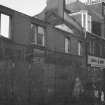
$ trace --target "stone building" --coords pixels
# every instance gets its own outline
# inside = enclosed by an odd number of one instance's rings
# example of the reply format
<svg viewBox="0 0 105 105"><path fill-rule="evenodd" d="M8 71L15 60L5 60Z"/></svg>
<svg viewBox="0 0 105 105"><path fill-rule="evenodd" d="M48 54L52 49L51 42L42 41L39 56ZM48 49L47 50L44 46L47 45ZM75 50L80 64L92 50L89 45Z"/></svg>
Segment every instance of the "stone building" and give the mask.
<svg viewBox="0 0 105 105"><path fill-rule="evenodd" d="M93 2L83 3L79 1L74 2L70 4L67 4L66 9L71 11L70 15L78 21L78 23L80 23L84 30L85 34L86 50L86 56L87 66L89 73L90 82L94 85L95 91L96 89L101 96L101 93L104 89L104 77L105 59L105 27L105 22L104 9L105 3L99 0L100 1ZM100 95L99 97L101 97Z"/></svg>
<svg viewBox="0 0 105 105"><path fill-rule="evenodd" d="M59 14L61 15L57 15L55 10L51 12L46 13L47 17L45 17L48 21L32 17L26 15L11 9L0 5L0 27L1 25L0 33L1 37L0 38L0 58L1 56L0 63L0 79L1 77L0 86L0 100L1 104L6 104L4 105L13 104L20 104L24 105L33 104L63 104L67 104L72 103L73 99L73 93L74 87L79 88L79 92L83 92L83 89L87 80L87 71L85 67L85 50L84 38L83 33L79 24L72 18L65 12L65 20L59 16L63 16L61 11ZM77 80L79 80L79 84Z"/></svg>

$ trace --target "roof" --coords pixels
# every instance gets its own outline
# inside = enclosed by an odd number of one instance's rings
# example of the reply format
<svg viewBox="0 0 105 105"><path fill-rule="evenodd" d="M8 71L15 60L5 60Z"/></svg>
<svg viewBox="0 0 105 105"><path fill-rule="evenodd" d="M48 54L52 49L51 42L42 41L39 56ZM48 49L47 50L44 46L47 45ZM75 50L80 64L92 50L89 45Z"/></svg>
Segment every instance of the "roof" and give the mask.
<svg viewBox="0 0 105 105"><path fill-rule="evenodd" d="M90 15L96 20L94 21L102 21L103 20L102 11L102 3L100 3L92 5L86 5L83 3L79 1L75 1L77 2L74 2L70 4L67 5L66 8L67 9L71 11L71 13L78 12L82 10L87 10Z"/></svg>

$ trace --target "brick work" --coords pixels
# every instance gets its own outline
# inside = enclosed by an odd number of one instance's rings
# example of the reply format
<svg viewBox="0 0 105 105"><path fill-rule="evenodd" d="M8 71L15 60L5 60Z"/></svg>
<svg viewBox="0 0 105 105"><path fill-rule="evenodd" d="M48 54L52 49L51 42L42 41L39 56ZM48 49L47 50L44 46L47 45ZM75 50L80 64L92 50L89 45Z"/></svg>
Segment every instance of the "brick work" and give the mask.
<svg viewBox="0 0 105 105"><path fill-rule="evenodd" d="M28 104L43 104L43 103L47 104L60 103L62 102L62 104L66 102L68 102L70 101L69 97L70 98L72 94L72 90L73 86L72 84L74 80L77 76L79 76L77 71L78 69L72 65L73 64L67 66L63 66L63 62L61 63L56 63L55 61L57 60L53 60L55 62L48 63L46 61L46 56L44 57L40 57L38 62L36 62L37 60L32 63L27 62L27 61L20 60L10 61L12 60L5 61L7 60L1 61L0 62L0 75L1 80L0 83L1 89L0 91L1 95L1 99L0 97L2 104L4 101L2 100L4 100L8 103L27 105ZM55 59L57 58L53 58L51 59ZM36 59L37 57L33 58Z"/></svg>
<svg viewBox="0 0 105 105"><path fill-rule="evenodd" d="M2 37L0 39L0 57L3 59L0 59L0 104L9 105L7 104L16 105L44 105L42 104L49 105L56 105L60 104L64 105L65 103L70 104L70 103L72 99L72 92L74 85L75 78L77 77L81 78L83 85L85 82L84 78L87 79L84 64L83 56L78 56L78 41L83 41L80 34L76 34L74 35L70 33L56 29L48 24L38 20L12 10L4 7L2 7L3 11L5 11L5 13L9 12L9 15L13 16L12 17L12 38L8 40ZM31 23L36 25L40 25L44 27L45 29L45 45L47 45L43 47L34 44L32 45ZM71 40L71 52L67 54L65 54L65 37L69 37Z"/></svg>

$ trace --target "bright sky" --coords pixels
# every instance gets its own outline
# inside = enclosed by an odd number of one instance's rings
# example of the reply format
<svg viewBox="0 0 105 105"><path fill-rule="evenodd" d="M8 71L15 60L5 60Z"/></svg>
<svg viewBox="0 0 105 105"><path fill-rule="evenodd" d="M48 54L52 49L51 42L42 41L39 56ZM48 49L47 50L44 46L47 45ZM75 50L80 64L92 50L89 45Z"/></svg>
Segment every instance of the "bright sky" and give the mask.
<svg viewBox="0 0 105 105"><path fill-rule="evenodd" d="M13 9L20 12L24 13L28 15L33 16L39 13L43 10L46 5L46 0L0 0L0 5L3 5Z"/></svg>
<svg viewBox="0 0 105 105"><path fill-rule="evenodd" d="M0 0L0 5L3 5L15 10L26 14L32 16L33 16L39 13L43 10L46 5L47 0ZM83 2L84 1L86 0L79 0ZM76 0L72 0L70 1L74 1Z"/></svg>

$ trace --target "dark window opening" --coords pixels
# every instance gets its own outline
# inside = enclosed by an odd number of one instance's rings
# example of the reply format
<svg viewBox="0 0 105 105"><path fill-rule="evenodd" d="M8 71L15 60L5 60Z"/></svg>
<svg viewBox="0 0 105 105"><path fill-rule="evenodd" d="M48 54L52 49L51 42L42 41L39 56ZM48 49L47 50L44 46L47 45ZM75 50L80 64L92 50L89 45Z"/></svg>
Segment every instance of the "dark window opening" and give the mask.
<svg viewBox="0 0 105 105"><path fill-rule="evenodd" d="M92 25L92 33L97 34L95 35L101 36L101 23L97 22L94 22L93 20Z"/></svg>

